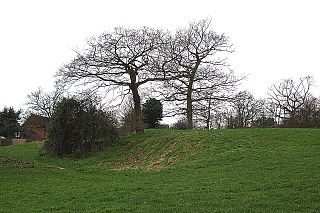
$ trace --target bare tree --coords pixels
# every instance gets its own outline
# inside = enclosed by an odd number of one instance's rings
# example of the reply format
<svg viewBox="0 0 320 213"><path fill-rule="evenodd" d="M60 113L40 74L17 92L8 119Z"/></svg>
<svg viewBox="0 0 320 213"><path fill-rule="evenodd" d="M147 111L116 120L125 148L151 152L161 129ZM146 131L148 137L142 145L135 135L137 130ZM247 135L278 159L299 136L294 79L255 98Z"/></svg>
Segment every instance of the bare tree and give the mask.
<svg viewBox="0 0 320 213"><path fill-rule="evenodd" d="M96 38L92 38L87 41L88 48L81 53L77 51L77 55L72 62L63 66L57 74L58 78L66 84L73 84L76 82L92 86L95 88L105 88L107 93L115 90L122 99L125 95L131 94L134 102L135 122L136 122L135 129L138 134L144 132L141 109L141 100L139 92L139 88L143 85L154 81L163 80L164 76L160 64L161 60L158 51L166 34L161 31L145 27L138 29L115 28L113 32L103 34Z"/></svg>
<svg viewBox="0 0 320 213"><path fill-rule="evenodd" d="M320 127L319 123L320 119L320 100L310 95L309 95L306 100L304 104L297 112L296 118L299 125L299 127L306 128L318 128Z"/></svg>
<svg viewBox="0 0 320 213"><path fill-rule="evenodd" d="M231 70L228 69L226 58L217 54L224 52L231 52L231 46L229 43L229 39L223 34L218 34L211 29L211 20L205 19L198 22L191 23L188 28L178 30L172 40L170 47L170 51L172 62L167 64L175 64L168 67L172 70L166 75L169 75L170 81L166 82L166 88L167 88L165 96L169 101L175 101L180 109L187 115L188 128L193 129L193 103L199 101L211 99L214 100L223 100L227 98L228 94L227 92L233 89L240 79L236 78Z"/></svg>
<svg viewBox="0 0 320 213"><path fill-rule="evenodd" d="M63 89L59 88L57 88L52 92L46 92L41 88L37 88L39 89L33 92L32 92L27 96L28 100L27 102L28 110L31 113L47 117L51 117L54 111L56 105L59 100L61 100L63 92Z"/></svg>
<svg viewBox="0 0 320 213"><path fill-rule="evenodd" d="M227 107L227 102L219 100L215 100L209 98L204 100L195 102L193 104L193 111L194 123L198 124L198 126L203 126L207 129L215 128L220 129L224 126L225 126L225 119L224 112Z"/></svg>
<svg viewBox="0 0 320 213"><path fill-rule="evenodd" d="M255 99L253 95L250 92L246 91L240 91L233 102L234 116L235 127L240 128L246 127L250 127L251 126L253 121L256 117L258 115L263 111L263 101Z"/></svg>
<svg viewBox="0 0 320 213"><path fill-rule="evenodd" d="M272 108L270 110L275 113L278 118L286 122L287 122L287 126L292 127L296 125L295 121L298 110L306 103L307 99L310 94L310 88L313 84L313 79L311 76L301 77L297 83L291 79L286 79L282 81L271 86L268 93Z"/></svg>

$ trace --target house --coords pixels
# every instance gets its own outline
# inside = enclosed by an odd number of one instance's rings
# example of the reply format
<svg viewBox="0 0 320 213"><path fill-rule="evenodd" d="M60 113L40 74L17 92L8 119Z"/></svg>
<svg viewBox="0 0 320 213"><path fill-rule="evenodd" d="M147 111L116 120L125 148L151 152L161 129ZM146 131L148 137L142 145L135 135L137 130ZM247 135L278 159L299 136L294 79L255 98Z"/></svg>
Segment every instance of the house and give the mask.
<svg viewBox="0 0 320 213"><path fill-rule="evenodd" d="M46 130L49 122L49 118L47 117L42 116L34 114L31 114L22 125L22 128L24 132L24 137L30 139L46 139L48 138L48 134Z"/></svg>

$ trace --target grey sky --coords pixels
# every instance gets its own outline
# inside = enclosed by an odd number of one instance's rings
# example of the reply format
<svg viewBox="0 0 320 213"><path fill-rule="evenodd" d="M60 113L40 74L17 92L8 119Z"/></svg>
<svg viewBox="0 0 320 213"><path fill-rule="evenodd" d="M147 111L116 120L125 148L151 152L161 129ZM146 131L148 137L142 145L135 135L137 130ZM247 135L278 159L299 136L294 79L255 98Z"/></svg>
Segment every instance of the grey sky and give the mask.
<svg viewBox="0 0 320 213"><path fill-rule="evenodd" d="M208 17L212 18L215 29L219 32L223 32L229 35L235 48L235 52L230 59L232 67L237 74L249 74L248 79L244 84L243 88L247 89L259 96L264 96L269 86L274 82L287 77L296 78L307 75L313 75L317 84L320 85L320 67L319 63L320 37L319 19L320 21L319 4L316 0L293 1L285 0L280 1L272 0L266 1L230 0L218 1L210 0L184 1L165 0L159 1L137 0L133 1L65 0L46 1L40 0L2 0L0 4L0 107L7 106L12 106L16 108L23 108L27 94L41 87L48 91L53 88L53 76L60 66L73 58L73 49L82 48L87 38L109 30L116 26L137 27L141 26L160 27L172 30L186 26L191 21ZM314 93L320 97L319 86Z"/></svg>

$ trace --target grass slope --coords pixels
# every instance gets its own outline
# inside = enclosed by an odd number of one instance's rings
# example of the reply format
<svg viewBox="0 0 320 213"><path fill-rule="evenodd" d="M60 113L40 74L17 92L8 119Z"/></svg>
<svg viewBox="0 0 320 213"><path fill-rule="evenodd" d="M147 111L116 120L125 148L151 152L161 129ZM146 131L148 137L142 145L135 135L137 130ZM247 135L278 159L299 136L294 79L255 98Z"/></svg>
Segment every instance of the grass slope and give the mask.
<svg viewBox="0 0 320 213"><path fill-rule="evenodd" d="M192 131L150 130L141 136L131 135L125 136L114 146L81 160L59 159L39 155L40 142L4 147L0 147L0 212L142 212L315 212L320 209L320 130L314 129L238 129L232 130Z"/></svg>

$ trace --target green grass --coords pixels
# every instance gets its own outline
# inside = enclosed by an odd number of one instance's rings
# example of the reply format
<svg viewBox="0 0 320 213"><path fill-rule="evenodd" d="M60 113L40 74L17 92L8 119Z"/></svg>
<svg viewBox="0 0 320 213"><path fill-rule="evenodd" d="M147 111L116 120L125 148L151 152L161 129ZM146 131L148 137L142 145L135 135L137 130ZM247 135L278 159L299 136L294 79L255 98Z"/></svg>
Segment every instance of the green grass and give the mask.
<svg viewBox="0 0 320 213"><path fill-rule="evenodd" d="M149 130L143 135L129 135L121 138L117 144L103 151L91 155L87 158L75 161L67 158L61 159L38 155L42 142L34 142L23 145L0 147L0 212L318 212L320 208L320 130L316 129L238 129L236 130L188 131L158 130Z"/></svg>

